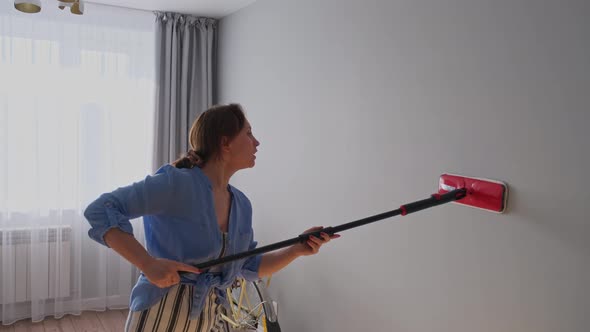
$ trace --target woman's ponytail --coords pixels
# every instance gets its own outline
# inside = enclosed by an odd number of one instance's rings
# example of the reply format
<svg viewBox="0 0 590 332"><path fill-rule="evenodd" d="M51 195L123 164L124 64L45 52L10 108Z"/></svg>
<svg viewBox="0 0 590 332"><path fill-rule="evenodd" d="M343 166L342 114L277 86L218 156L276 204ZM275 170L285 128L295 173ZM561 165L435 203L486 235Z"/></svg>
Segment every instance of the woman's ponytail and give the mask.
<svg viewBox="0 0 590 332"><path fill-rule="evenodd" d="M201 167L204 163L205 161L201 154L196 151L192 149L190 149L185 155L174 162L173 161L172 165L179 169L186 168Z"/></svg>

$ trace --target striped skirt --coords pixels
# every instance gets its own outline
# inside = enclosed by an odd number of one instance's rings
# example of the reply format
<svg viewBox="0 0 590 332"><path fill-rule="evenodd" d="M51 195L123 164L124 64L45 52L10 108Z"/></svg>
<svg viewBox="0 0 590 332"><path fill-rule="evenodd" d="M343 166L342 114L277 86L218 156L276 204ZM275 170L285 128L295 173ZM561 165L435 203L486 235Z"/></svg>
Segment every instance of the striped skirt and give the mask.
<svg viewBox="0 0 590 332"><path fill-rule="evenodd" d="M144 311L130 311L126 322L125 331L128 332L196 332L229 332L228 324L220 316L221 312L225 315L226 311L223 305L216 303L217 294L211 290L198 320L189 320L189 313L192 300L193 290L192 286L180 284L173 287L170 290L160 301Z"/></svg>

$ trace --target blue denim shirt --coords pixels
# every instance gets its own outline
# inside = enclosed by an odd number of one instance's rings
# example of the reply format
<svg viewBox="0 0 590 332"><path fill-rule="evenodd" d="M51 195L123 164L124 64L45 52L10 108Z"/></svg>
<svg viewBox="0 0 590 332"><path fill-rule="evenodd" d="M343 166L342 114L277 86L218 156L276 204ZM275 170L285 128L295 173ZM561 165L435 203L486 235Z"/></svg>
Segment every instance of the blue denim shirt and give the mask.
<svg viewBox="0 0 590 332"><path fill-rule="evenodd" d="M91 225L88 236L107 247L103 236L110 229L116 227L130 234L134 234L129 220L143 215L147 251L153 257L169 259L193 265L218 258L222 250L222 233L216 219L211 182L198 166L191 169L178 169L170 165L164 165L153 175L131 185L119 188L112 192L103 194L86 208L84 215ZM187 273L181 277L181 283L194 285L193 304L191 311L191 318L197 318L202 310L206 298L212 288L216 289L222 301L227 306L226 292L220 291L230 286L237 276L241 276L248 280L257 280L261 255L224 264L219 273L204 272L200 274ZM226 256L254 249L258 243L253 240L252 219L252 208L249 199L240 191L229 184L228 188L231 198ZM131 311L142 311L157 303L171 288L160 288L150 282L142 273L131 293L130 306Z"/></svg>

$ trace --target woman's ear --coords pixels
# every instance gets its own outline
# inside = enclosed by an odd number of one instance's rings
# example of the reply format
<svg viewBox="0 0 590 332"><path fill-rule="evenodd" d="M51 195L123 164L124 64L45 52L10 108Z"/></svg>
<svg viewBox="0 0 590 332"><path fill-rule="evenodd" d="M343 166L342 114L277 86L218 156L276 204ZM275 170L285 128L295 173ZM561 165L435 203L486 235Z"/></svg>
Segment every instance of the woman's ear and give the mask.
<svg viewBox="0 0 590 332"><path fill-rule="evenodd" d="M224 151L228 152L230 148L230 144L231 142L229 138L230 137L224 136L221 139L221 150Z"/></svg>

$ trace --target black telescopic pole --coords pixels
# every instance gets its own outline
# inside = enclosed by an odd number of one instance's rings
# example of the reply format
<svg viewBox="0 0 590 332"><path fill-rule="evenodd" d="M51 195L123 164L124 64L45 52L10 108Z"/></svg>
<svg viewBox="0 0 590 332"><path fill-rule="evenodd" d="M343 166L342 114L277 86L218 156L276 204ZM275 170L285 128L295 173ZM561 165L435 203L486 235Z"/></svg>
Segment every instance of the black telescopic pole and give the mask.
<svg viewBox="0 0 590 332"><path fill-rule="evenodd" d="M302 234L297 237L258 248L248 251L194 265L199 269L203 269L237 260L272 251L299 243L307 241L311 235L321 238L320 233L325 233L331 236L337 233L353 228L361 226L401 214L402 216L425 209L458 200L464 198L468 192L465 188L461 188L442 194L434 194L429 198L403 205L398 209L372 216L362 219L333 227L326 227L321 230L309 233Z"/></svg>

